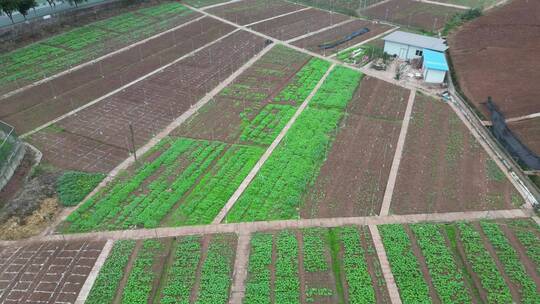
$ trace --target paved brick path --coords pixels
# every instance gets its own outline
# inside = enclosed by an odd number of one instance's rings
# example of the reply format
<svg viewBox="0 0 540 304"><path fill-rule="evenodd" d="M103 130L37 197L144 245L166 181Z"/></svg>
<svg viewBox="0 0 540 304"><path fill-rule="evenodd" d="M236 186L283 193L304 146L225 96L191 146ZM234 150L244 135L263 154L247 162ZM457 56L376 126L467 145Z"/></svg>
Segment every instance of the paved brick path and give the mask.
<svg viewBox="0 0 540 304"><path fill-rule="evenodd" d="M249 258L250 252L250 243L251 235L248 233L240 233L238 239L234 268L233 281L231 289L230 304L241 304L245 294L245 281L247 277L248 265Z"/></svg>

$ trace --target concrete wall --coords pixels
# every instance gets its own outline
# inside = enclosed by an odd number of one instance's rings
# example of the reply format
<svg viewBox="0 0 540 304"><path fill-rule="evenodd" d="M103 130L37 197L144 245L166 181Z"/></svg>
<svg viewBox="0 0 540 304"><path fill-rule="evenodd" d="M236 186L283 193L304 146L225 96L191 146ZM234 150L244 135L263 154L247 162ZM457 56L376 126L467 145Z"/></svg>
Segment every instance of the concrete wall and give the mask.
<svg viewBox="0 0 540 304"><path fill-rule="evenodd" d="M410 45L403 44L387 41L385 41L384 48L384 52L385 52L390 55L394 55L400 58L401 59L407 60L422 57L417 55L416 54L417 51L421 51L424 49Z"/></svg>
<svg viewBox="0 0 540 304"><path fill-rule="evenodd" d="M423 75L425 82L430 83L443 83L446 75L446 71L436 70L425 68L423 70Z"/></svg>

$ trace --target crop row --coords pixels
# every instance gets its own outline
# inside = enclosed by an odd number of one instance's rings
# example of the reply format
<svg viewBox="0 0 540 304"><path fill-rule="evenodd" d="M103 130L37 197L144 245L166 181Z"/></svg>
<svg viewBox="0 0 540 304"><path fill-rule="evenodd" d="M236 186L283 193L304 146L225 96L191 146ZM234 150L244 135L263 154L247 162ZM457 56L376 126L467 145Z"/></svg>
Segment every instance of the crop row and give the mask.
<svg viewBox="0 0 540 304"><path fill-rule="evenodd" d="M81 63L107 51L105 44L112 46L128 43L153 35L177 22L177 18L192 13L188 8L177 3L173 2L139 10L140 11L126 13L100 21L63 33L42 41L0 56L0 83L8 83L19 79L32 80L50 75L68 67ZM162 21L152 16L164 14L168 17Z"/></svg>
<svg viewBox="0 0 540 304"><path fill-rule="evenodd" d="M116 179L105 193L99 193L88 200L77 210L66 219L70 224L68 231L88 231L94 229L109 229L131 225L141 225L147 227L155 227L158 223L210 164L221 152L224 148L224 144L184 139L176 139L169 148L153 161L145 163L138 169L134 175L124 179ZM147 185L148 193L144 191L145 181L156 175L158 176ZM183 169L180 173L175 171Z"/></svg>
<svg viewBox="0 0 540 304"><path fill-rule="evenodd" d="M206 303L210 304L227 303L229 296L229 291L231 283L231 276L233 272L234 256L235 252L228 238L224 236L215 236L212 241L209 247L208 252L201 271L199 288L195 303L199 304Z"/></svg>
<svg viewBox="0 0 540 304"><path fill-rule="evenodd" d="M303 231L303 251L304 255L303 257L304 267L305 271L309 272L313 272L328 271L328 265L325 254L325 247L326 245L324 239L325 229L319 228L313 228L311 229L307 229Z"/></svg>
<svg viewBox="0 0 540 304"><path fill-rule="evenodd" d="M257 233L251 236L251 247L248 268L248 277L246 283L246 289L244 301L244 304L263 304L270 303L270 296L271 292L270 288L271 282L271 273L273 242L273 237L271 234Z"/></svg>
<svg viewBox="0 0 540 304"><path fill-rule="evenodd" d="M446 244L444 237L439 229L439 225L433 224L416 224L411 227L422 253L425 258L427 266L435 288L440 298L442 303L467 303L472 301L466 289L464 283L464 279L455 262L452 253Z"/></svg>
<svg viewBox="0 0 540 304"><path fill-rule="evenodd" d="M270 145L281 131L296 111L295 107L289 105L273 104L267 104L261 111L245 128L240 136L240 140L244 142L249 142L261 144Z"/></svg>
<svg viewBox="0 0 540 304"><path fill-rule="evenodd" d="M163 289L161 293L160 302L164 304L183 303L188 303L190 298L191 290L195 282L197 266L201 257L201 238L197 236L190 236L180 239L176 244L174 249L174 261L171 266L167 269L167 274Z"/></svg>
<svg viewBox="0 0 540 304"><path fill-rule="evenodd" d="M123 240L115 243L106 261L102 267L98 276L87 298L85 303L90 304L112 303L125 269L135 245L135 241Z"/></svg>
<svg viewBox="0 0 540 304"><path fill-rule="evenodd" d="M421 271L420 266L412 250L411 241L404 227L398 224L384 225L379 227L386 252L396 283L400 291L401 300L405 303L430 303L429 289Z"/></svg>
<svg viewBox="0 0 540 304"><path fill-rule="evenodd" d="M535 264L537 272L540 273L540 239L534 231L540 232L536 223L532 222L529 220L515 220L511 222L510 227L518 239L521 244L525 247L527 255L531 261Z"/></svg>
<svg viewBox="0 0 540 304"><path fill-rule="evenodd" d="M263 153L263 149L256 147L234 145L226 151L224 155L220 158L210 172L203 176L198 184L180 205L171 215L171 224L174 226L200 224L209 224L215 218L226 203L248 174Z"/></svg>
<svg viewBox="0 0 540 304"><path fill-rule="evenodd" d="M160 254L163 250L163 244L156 240L144 240L142 247L139 251L135 260L124 289L122 291L122 303L128 303L132 304L141 303L148 303L152 289L152 283L157 277L156 273L152 271L152 266L159 261Z"/></svg>
<svg viewBox="0 0 540 304"><path fill-rule="evenodd" d="M346 227L338 229L339 238L343 247L343 267L348 288L348 295L349 303L376 303L374 287L372 285L371 277L368 270L365 253L361 243L360 236L357 229L352 227Z"/></svg>
<svg viewBox="0 0 540 304"><path fill-rule="evenodd" d="M512 282L519 288L521 296L521 303L537 303L540 299L540 294L537 290L535 282L527 273L521 262L518 254L514 248L510 244L498 224L491 222L481 222L481 226L485 234L494 248L498 258L503 265L504 271L509 277Z"/></svg>
<svg viewBox="0 0 540 304"><path fill-rule="evenodd" d="M459 223L458 226L460 233L460 239L464 249L468 263L470 263L473 270L478 276L484 289L487 291L487 298L490 303L511 303L512 299L509 288L506 285L502 276L499 272L495 263L495 262L486 249L482 244L482 240L480 234L469 224L463 223Z"/></svg>
<svg viewBox="0 0 540 304"><path fill-rule="evenodd" d="M297 218L298 214L298 209L302 202L303 195L309 186L317 176L319 171L333 140L334 134L338 127L340 121L343 116L343 112L330 109L321 109L308 107L301 114L286 135L283 140L263 166L255 178L240 198L227 216L227 221L232 222L247 220L264 220ZM336 103L345 105L349 100L340 100L352 96L333 91L328 84L335 84L334 77L341 77L341 73L334 73L328 77L315 95L314 100L320 94L330 98ZM347 92L354 92L358 84L346 81L350 85L341 88Z"/></svg>
<svg viewBox="0 0 540 304"><path fill-rule="evenodd" d="M294 233L289 231L284 231L277 234L276 259L275 288L275 303L284 303L291 304L300 302L300 284L298 276L298 244Z"/></svg>
<svg viewBox="0 0 540 304"><path fill-rule="evenodd" d="M313 90L319 81L330 67L330 63L326 61L316 58L312 58L295 76L292 80L273 100L277 102L291 102L294 104L303 102Z"/></svg>
<svg viewBox="0 0 540 304"><path fill-rule="evenodd" d="M330 72L330 74L325 82L318 91L310 103L311 106L332 108L336 108L343 111L350 100L351 100L362 77L362 74L354 70L342 66L338 66Z"/></svg>

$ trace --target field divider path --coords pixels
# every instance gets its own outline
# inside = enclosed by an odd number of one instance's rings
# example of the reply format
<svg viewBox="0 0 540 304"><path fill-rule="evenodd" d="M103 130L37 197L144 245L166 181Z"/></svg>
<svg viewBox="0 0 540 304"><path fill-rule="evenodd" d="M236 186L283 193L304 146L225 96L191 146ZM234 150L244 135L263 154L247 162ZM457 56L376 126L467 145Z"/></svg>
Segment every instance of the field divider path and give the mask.
<svg viewBox="0 0 540 304"><path fill-rule="evenodd" d="M114 244L114 240L107 240L90 273L86 279L82 287L74 304L84 304L97 278L102 267L107 259Z"/></svg>
<svg viewBox="0 0 540 304"><path fill-rule="evenodd" d="M303 8L278 15L264 19L259 20L245 25L244 26L248 27L261 23L275 19L282 17L283 17L300 12L311 9L311 7L305 7Z"/></svg>
<svg viewBox="0 0 540 304"><path fill-rule="evenodd" d="M468 6L453 4L449 3L444 3L436 1L426 0L414 0L412 1L423 3L441 6L459 9L468 10L472 8Z"/></svg>
<svg viewBox="0 0 540 304"><path fill-rule="evenodd" d="M20 136L21 138L25 138L63 119L81 111L101 101L122 91L143 80L163 71L165 69L179 62L212 45L230 36L239 31L239 28L228 33L223 36L204 45L182 56L167 64L160 67L155 70L136 79L123 86L116 89L78 108L73 110L26 133Z"/></svg>
<svg viewBox="0 0 540 304"><path fill-rule="evenodd" d="M392 199L394 189L401 160L403 154L403 150L407 134L409 124L411 116L413 106L416 93L416 90L412 89L410 93L401 128L392 164L384 194L383 201L379 215L382 216L386 216L389 214L390 206Z"/></svg>
<svg viewBox="0 0 540 304"><path fill-rule="evenodd" d="M399 29L401 27L397 26L393 26L392 28L386 31L368 39L360 42L356 44L346 48L327 57L332 58L333 58L337 56L339 53L347 51L360 46L368 43L386 35L390 33Z"/></svg>
<svg viewBox="0 0 540 304"><path fill-rule="evenodd" d="M274 44L271 44L267 46L212 90L208 93L189 109L177 118L163 130L155 136L142 147L136 151L137 155L142 155L148 151L162 139L168 135L182 124L190 117L211 100L222 90L234 81L239 76L273 48ZM134 157L129 157L112 170L103 181L76 206L75 207L65 208L61 215L57 219L54 224L50 226L50 229L44 231L41 235L45 235L50 233L55 230L57 226L69 216L76 208L98 192L110 182L112 181L114 177L134 163Z"/></svg>
<svg viewBox="0 0 540 304"><path fill-rule="evenodd" d="M251 236L249 232L245 233L239 233L235 259L233 276L233 280L231 288L231 293L229 303L232 304L241 304L245 295L245 281L247 277L248 271L248 267L250 251L250 244Z"/></svg>
<svg viewBox="0 0 540 304"><path fill-rule="evenodd" d="M191 24L199 21L206 16L203 15L194 19L167 30L124 47L87 62L83 63L64 71L58 73L30 84L9 92L4 94L0 96L0 102L4 99L19 93L36 86L57 78L70 73L78 70L82 68L99 62L110 57L140 45L174 31Z"/></svg>
<svg viewBox="0 0 540 304"><path fill-rule="evenodd" d="M310 101L315 95L335 66L333 63L330 67L319 81L315 87L308 96L302 103L288 122L265 152L252 169L221 210L212 223L217 224L221 223L225 217L232 208L236 202L247 188L251 182L271 155L274 150L280 143L299 116L305 109Z"/></svg>
<svg viewBox="0 0 540 304"><path fill-rule="evenodd" d="M514 117L506 119L506 123L522 121L522 120L526 120L534 118L536 118L540 117L540 112L536 112L538 113L534 113L517 117Z"/></svg>
<svg viewBox="0 0 540 304"><path fill-rule="evenodd" d="M353 21L355 21L356 20L352 18L338 23L336 23L327 27L325 27L315 31L307 33L303 35L292 38L286 41L288 43L292 43L302 39L308 37L318 34L327 30L328 30L344 25Z"/></svg>
<svg viewBox="0 0 540 304"><path fill-rule="evenodd" d="M469 221L503 219L530 218L535 215L533 209L519 209L457 212L378 216L323 218L289 220L246 222L238 223L172 227L165 227L149 229L143 229L108 231L70 234L59 234L36 236L24 240L12 241L0 241L0 246L7 246L36 243L50 241L70 241L92 239L103 239L122 240L126 239L139 240L154 238L177 237L183 236L226 233L251 233L263 231L320 227L330 228L351 225L359 226L393 224L430 223L443 223L459 221Z"/></svg>
<svg viewBox="0 0 540 304"><path fill-rule="evenodd" d="M217 7L231 4L243 1L244 0L230 0L232 1L221 2L223 3L218 3L202 7L199 8L203 10L210 9Z"/></svg>
<svg viewBox="0 0 540 304"><path fill-rule="evenodd" d="M377 226L373 225L368 225L372 238L372 239L377 255L381 268L382 273L385 280L386 284L389 294L391 303L396 304L400 304L402 303L398 289L392 272L390 266L383 243L382 242Z"/></svg>

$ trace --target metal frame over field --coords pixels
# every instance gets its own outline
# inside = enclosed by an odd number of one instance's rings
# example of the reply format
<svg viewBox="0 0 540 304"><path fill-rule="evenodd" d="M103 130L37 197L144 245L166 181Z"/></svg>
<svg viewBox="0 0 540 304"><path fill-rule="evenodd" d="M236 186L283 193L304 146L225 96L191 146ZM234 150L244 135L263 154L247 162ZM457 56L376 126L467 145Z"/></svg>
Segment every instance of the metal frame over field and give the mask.
<svg viewBox="0 0 540 304"><path fill-rule="evenodd" d="M45 161L59 168L108 173L107 177L77 206L63 209L53 226L41 235L20 241L0 241L0 303L466 303L535 303L540 301L540 221L530 206L534 198L516 175L507 169L459 104L444 104L428 91L334 59L336 52L366 43L396 27L285 1L235 0L188 0L179 5L193 17L172 29L116 50L93 61L6 93L0 100L0 109L8 121L25 129L23 137L42 151ZM317 45L334 42L365 26L371 30L328 53L320 50Z"/></svg>

